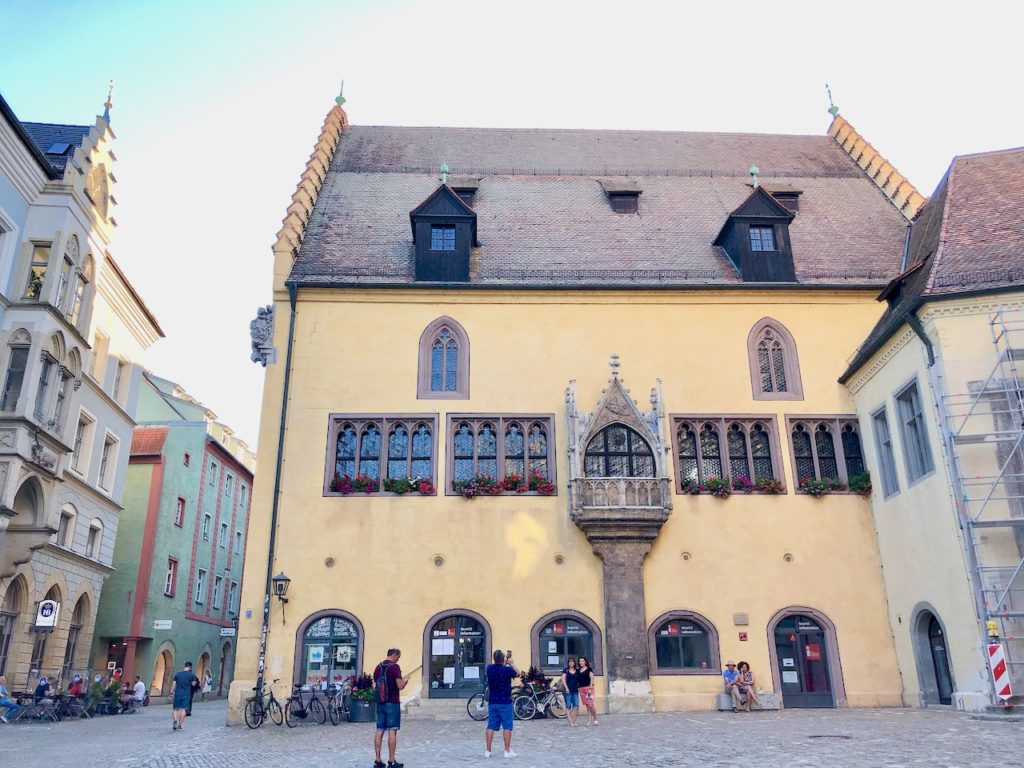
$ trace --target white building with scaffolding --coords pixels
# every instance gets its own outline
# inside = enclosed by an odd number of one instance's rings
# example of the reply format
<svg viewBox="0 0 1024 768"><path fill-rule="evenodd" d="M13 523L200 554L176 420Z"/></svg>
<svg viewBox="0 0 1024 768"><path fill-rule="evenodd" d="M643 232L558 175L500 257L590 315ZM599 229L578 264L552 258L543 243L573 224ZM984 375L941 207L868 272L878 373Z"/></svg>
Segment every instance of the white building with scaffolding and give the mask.
<svg viewBox="0 0 1024 768"><path fill-rule="evenodd" d="M889 604L888 609L903 680L905 704L915 706L950 705L971 711L1020 701L1024 688L1024 297L1024 149L956 157L937 190L915 218L908 234L903 272L879 295L889 306L840 379L853 394L874 482L872 503ZM993 685L988 652L993 644L1005 655L1011 695Z"/></svg>

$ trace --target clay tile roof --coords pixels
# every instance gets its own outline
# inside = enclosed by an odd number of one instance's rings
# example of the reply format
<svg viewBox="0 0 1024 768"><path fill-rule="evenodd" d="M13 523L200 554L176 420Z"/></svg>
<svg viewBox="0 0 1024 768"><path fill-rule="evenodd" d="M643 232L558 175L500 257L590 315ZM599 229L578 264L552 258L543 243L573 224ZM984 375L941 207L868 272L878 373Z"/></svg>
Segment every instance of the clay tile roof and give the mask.
<svg viewBox="0 0 1024 768"><path fill-rule="evenodd" d="M133 430L130 456L149 456L161 454L168 434L168 426L160 427L137 427Z"/></svg>
<svg viewBox="0 0 1024 768"><path fill-rule="evenodd" d="M883 290L878 299L889 299L891 304L858 351L840 381L845 382L901 327L909 315L927 301L984 291L1019 290L1024 281L1024 147L1007 150L955 157L932 197L919 211L912 224L906 259L908 268Z"/></svg>
<svg viewBox="0 0 1024 768"><path fill-rule="evenodd" d="M312 211L289 280L305 285L414 285L414 250L407 214L437 188L437 166L445 160L454 173L481 178L472 209L477 213L479 247L472 250L469 283L486 287L740 285L734 266L713 242L728 216L750 193L749 165L758 164L761 184L786 184L802 191L800 211L790 226L796 273L800 283L881 287L899 271L907 221L832 137L720 133L348 126L343 132ZM641 190L638 215L620 215L611 210L602 183L631 181Z"/></svg>

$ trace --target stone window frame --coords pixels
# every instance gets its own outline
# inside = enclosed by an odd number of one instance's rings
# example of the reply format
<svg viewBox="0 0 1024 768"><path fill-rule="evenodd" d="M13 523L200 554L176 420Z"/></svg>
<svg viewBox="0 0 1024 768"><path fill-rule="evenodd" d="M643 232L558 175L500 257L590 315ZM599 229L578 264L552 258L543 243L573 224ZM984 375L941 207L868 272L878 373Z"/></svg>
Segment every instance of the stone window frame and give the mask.
<svg viewBox="0 0 1024 768"><path fill-rule="evenodd" d="M301 680L303 660L303 645L305 638L305 633L312 624L324 618L335 617L344 619L352 623L357 632L355 669L360 670L365 666L364 650L365 630L361 622L354 614L342 609L333 608L320 610L306 617L297 627L295 637L295 651L293 659L292 680L296 682Z"/></svg>
<svg viewBox="0 0 1024 768"><path fill-rule="evenodd" d="M470 399L470 342L468 334L459 322L446 315L437 318L427 325L420 336L418 350L417 399ZM446 391L431 391L431 353L433 344L445 328L451 333L458 346L456 381L455 389Z"/></svg>
<svg viewBox="0 0 1024 768"><path fill-rule="evenodd" d="M504 429L506 422L517 422L524 426L524 469L526 478L529 478L529 448L525 438L531 425L535 423L542 423L547 433L547 450L548 482L556 486L556 492L550 496L558 496L556 472L555 414L491 413L447 413L446 418L446 427L447 453L445 457L446 477L445 496L459 496L459 493L453 490L455 453L454 446L454 433L456 422L466 421L479 423L490 422L495 425L496 438L496 462L500 473L504 465ZM503 491L496 496L541 496L538 492L529 490L521 493L516 491ZM474 476L476 473L476 442L474 429ZM501 477L494 479L501 481Z"/></svg>
<svg viewBox="0 0 1024 768"><path fill-rule="evenodd" d="M929 435L927 421L924 417L926 410L923 393L916 376L898 388L893 395L894 407L903 456L908 488L920 482L935 472L936 465ZM917 444L911 437L908 431L908 421L905 415L905 398L913 389L918 403L918 413L912 417L919 422L918 431L921 437L921 443Z"/></svg>
<svg viewBox="0 0 1024 768"><path fill-rule="evenodd" d="M867 468L864 438L857 416L852 414L785 414L785 421L787 433L790 444L790 467L793 474L794 484L798 489L801 479L797 466L796 446L792 436L796 425L802 424L811 437L812 459L814 463L817 479L822 479L817 442L814 437L819 425L825 424L832 430L834 447L836 452L835 458L840 481L847 486L843 491L832 491L833 494L850 494L846 454L842 442L842 430L848 425L853 427L859 439L861 450L861 459L865 472Z"/></svg>
<svg viewBox="0 0 1024 768"><path fill-rule="evenodd" d="M446 618L463 616L473 619L483 627L485 638L485 656L488 665L493 661L493 632L490 622L481 614L470 609L461 608L443 610L431 616L424 624L421 651L422 664L421 679L422 691L426 692L426 697L429 698L430 684L430 667L432 631L435 625Z"/></svg>
<svg viewBox="0 0 1024 768"><path fill-rule="evenodd" d="M431 467L430 478L436 490L438 479L438 431L439 413L387 413L367 414L329 413L323 489L323 496L338 498L374 496L403 496L383 490L383 480L387 475L388 432L397 422L408 426L423 422L428 424L432 430ZM380 473L381 489L372 493L344 494L330 489L336 466L336 450L338 435L344 425L350 423L356 427L357 435L361 432L361 427L371 422L376 423L381 435ZM358 468L359 450L357 442L356 455Z"/></svg>
<svg viewBox="0 0 1024 768"><path fill-rule="evenodd" d="M719 635L716 626L702 614L686 609L674 609L661 614L649 625L647 633L651 674L669 676L720 676L722 672ZM700 625L706 632L708 639L710 659L708 669L698 668L662 668L658 665L656 647L657 630L668 621L686 621Z"/></svg>
<svg viewBox="0 0 1024 768"><path fill-rule="evenodd" d="M540 633L546 626L559 619L571 619L585 626L590 631L593 646L592 657L588 660L595 676L604 676L603 659L603 639L601 630L597 623L584 613L570 609L560 609L544 614L534 624L530 631L531 665L541 670L547 667L541 663L543 655L540 651Z"/></svg>
<svg viewBox="0 0 1024 768"><path fill-rule="evenodd" d="M719 433L719 446L724 478L732 480L726 435L730 426L734 423L738 423L743 427L746 438L747 459L753 475L753 458L749 435L750 429L756 424L762 425L768 433L772 468L774 479L783 485L783 493L787 493L781 448L781 441L775 414L683 414L671 413L670 419L675 475L675 494L690 494L682 488L683 473L681 468L677 440L677 435L681 426L685 423L689 423L696 428L698 475L699 482L703 483L707 478L703 470L703 459L700 447L700 428L706 423L714 423ZM761 493L755 487L752 493ZM703 490L699 493L709 493Z"/></svg>
<svg viewBox="0 0 1024 768"><path fill-rule="evenodd" d="M747 336L748 364L753 400L804 400L797 345L794 338L788 329L776 319L766 316L753 325ZM774 331L782 345L786 375L787 391L763 392L760 376L760 367L757 354L757 347L764 332L769 329Z"/></svg>

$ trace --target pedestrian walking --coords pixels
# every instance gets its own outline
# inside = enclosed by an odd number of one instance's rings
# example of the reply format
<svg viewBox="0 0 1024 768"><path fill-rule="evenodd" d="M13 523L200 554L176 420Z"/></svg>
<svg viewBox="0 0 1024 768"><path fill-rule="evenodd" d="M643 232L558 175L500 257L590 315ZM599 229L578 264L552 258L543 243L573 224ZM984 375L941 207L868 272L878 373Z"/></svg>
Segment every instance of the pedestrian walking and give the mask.
<svg viewBox="0 0 1024 768"><path fill-rule="evenodd" d="M595 695L594 676L588 660L585 656L580 656L578 662L578 670L577 677L579 684L579 692L581 704L586 707L588 715L588 726L596 726L598 723L596 715Z"/></svg>
<svg viewBox="0 0 1024 768"><path fill-rule="evenodd" d="M213 677L208 667L203 673L201 693L201 699L205 701L208 693L209 695L212 691Z"/></svg>
<svg viewBox="0 0 1024 768"><path fill-rule="evenodd" d="M373 680L376 688L377 716L374 740L375 756L374 768L386 768L381 755L384 735L387 731L388 741L388 756L387 768L403 768L403 763L398 762L396 757L397 741L397 733L400 728L401 713L399 692L405 687L408 681L402 676L398 663L402 652L396 648L390 648L386 658L378 664L373 673Z"/></svg>
<svg viewBox="0 0 1024 768"><path fill-rule="evenodd" d="M10 693L6 686L6 678L0 674L0 707L6 708L6 711L0 715L0 722L9 723L9 717L15 717L23 708L10 698Z"/></svg>
<svg viewBox="0 0 1024 768"><path fill-rule="evenodd" d="M564 691L565 703L568 713L568 719L571 727L575 727L578 725L577 721L580 701L579 696L579 684L578 671L575 658L570 656L567 661L567 667L562 670L561 682Z"/></svg>
<svg viewBox="0 0 1024 768"><path fill-rule="evenodd" d="M494 732L500 729L503 737L505 758L513 758L518 755L511 750L511 740L514 721L511 693L512 680L520 674L512 660L510 651L506 654L496 649L493 654L493 663L487 666L486 673L489 696L487 728L485 732L486 747L484 757L491 758Z"/></svg>
<svg viewBox="0 0 1024 768"><path fill-rule="evenodd" d="M195 689L199 687L199 680L192 670L192 661L184 663L183 670L174 675L171 688L172 702L172 731L178 731L183 729L184 721Z"/></svg>

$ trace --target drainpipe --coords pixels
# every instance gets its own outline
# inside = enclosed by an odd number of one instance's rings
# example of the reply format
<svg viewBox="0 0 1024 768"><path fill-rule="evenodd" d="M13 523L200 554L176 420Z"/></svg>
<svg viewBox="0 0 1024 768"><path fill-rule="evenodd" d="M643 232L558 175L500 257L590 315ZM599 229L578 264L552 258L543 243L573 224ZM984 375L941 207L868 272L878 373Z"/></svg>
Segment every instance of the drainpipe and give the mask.
<svg viewBox="0 0 1024 768"><path fill-rule="evenodd" d="M932 368L935 363L934 347L931 341L925 332L920 319L912 310L906 317L906 321L910 327L923 343L926 349L928 361L928 367Z"/></svg>
<svg viewBox="0 0 1024 768"><path fill-rule="evenodd" d="M261 701L263 694L267 638L269 626L272 578L275 554L282 468L282 455L286 428L287 412L296 310L297 286L288 283L290 311L286 358L283 388L274 485L271 515L267 565L265 581L265 589L256 686L256 695Z"/></svg>

